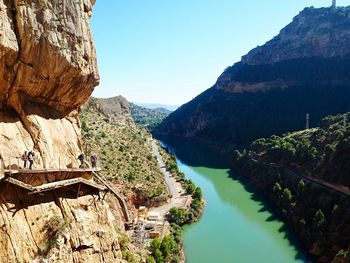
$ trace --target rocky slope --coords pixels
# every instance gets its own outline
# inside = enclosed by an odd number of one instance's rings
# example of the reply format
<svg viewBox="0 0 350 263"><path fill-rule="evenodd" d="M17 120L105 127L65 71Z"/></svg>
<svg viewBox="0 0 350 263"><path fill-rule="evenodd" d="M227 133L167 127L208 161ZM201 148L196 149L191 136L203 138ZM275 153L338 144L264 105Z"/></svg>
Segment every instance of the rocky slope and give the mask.
<svg viewBox="0 0 350 263"><path fill-rule="evenodd" d="M350 81L348 73L350 69L350 52L348 43L350 36L350 7L342 8L306 8L285 28L272 40L248 53L241 61L226 69L218 79L215 85L175 111L156 129L155 133L168 135L185 137L207 143L219 150L228 151L238 144L248 144L255 139L272 135L303 129L305 125L305 113L311 113L311 126L318 124L324 116L349 111Z"/></svg>
<svg viewBox="0 0 350 263"><path fill-rule="evenodd" d="M131 209L138 205L156 206L168 200L168 192L163 175L160 170L156 160L152 153L151 136L146 129L135 124L131 117L131 111L130 106L125 98L120 96L108 99L99 99L91 98L84 106L81 115L83 141L88 155L94 153L98 155L100 165L103 169L101 174L117 187L128 199Z"/></svg>

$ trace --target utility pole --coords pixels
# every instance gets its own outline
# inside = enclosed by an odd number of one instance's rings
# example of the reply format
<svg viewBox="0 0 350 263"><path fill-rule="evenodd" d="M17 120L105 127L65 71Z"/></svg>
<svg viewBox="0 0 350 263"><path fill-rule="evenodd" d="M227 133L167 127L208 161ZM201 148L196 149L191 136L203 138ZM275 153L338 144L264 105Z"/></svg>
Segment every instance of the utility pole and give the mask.
<svg viewBox="0 0 350 263"><path fill-rule="evenodd" d="M336 0L332 0L332 8L336 8Z"/></svg>
<svg viewBox="0 0 350 263"><path fill-rule="evenodd" d="M309 123L310 115L308 112L306 115L306 124L305 128L307 131L310 127Z"/></svg>

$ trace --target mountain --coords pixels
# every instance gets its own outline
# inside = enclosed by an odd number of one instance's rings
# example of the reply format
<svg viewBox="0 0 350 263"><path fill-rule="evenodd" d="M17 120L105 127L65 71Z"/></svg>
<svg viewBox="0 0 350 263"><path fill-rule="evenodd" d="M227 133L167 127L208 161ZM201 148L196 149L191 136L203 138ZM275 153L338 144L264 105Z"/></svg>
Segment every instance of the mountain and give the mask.
<svg viewBox="0 0 350 263"><path fill-rule="evenodd" d="M309 113L311 117L310 122L311 126L317 125L325 115L348 112L350 108L350 48L348 44L350 40L350 7L334 8L315 8L311 7L303 10L274 38L261 47L257 47L244 56L241 61L226 69L218 79L215 85L175 111L158 126L154 133L164 135L185 137L197 141L203 142L221 151L228 151L239 145L246 145L258 138L265 137L275 134L279 135L289 131L296 131L305 128L305 114Z"/></svg>
<svg viewBox="0 0 350 263"><path fill-rule="evenodd" d="M165 108L157 108L151 109L139 106L135 104L131 103L130 105L131 109L131 113L133 118L136 123L146 127L151 131L156 127L172 112Z"/></svg>
<svg viewBox="0 0 350 263"><path fill-rule="evenodd" d="M133 104L146 108L151 109L163 108L168 110L169 111L174 111L180 106L176 105L172 105L156 103L145 103L133 102Z"/></svg>

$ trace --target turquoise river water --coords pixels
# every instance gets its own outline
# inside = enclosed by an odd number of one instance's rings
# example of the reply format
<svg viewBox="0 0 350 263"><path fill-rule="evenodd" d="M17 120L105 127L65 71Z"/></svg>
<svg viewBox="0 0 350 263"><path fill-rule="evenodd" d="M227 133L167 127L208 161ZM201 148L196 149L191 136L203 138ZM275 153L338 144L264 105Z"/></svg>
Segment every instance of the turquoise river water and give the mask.
<svg viewBox="0 0 350 263"><path fill-rule="evenodd" d="M191 179L196 185L201 187L206 201L205 209L200 221L185 228L184 239L186 263L256 263L273 263L310 262L305 259L303 251L296 246L284 229L284 224L275 218L260 199L250 192L244 186L227 167L227 163L217 156L192 144L171 140L164 143L172 151L176 153L180 170L185 173L187 178Z"/></svg>

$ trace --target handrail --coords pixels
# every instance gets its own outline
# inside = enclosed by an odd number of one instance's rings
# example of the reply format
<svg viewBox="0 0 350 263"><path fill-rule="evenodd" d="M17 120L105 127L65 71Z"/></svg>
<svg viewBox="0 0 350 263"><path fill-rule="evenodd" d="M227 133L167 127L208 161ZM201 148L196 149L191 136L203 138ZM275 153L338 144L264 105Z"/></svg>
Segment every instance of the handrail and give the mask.
<svg viewBox="0 0 350 263"><path fill-rule="evenodd" d="M92 171L92 174L104 185L116 196L122 208L123 212L125 218L128 223L132 221L130 216L127 204L123 197L108 184L101 176L97 174L97 169L96 171ZM91 166L85 159L85 162L84 162L90 169L91 167Z"/></svg>
<svg viewBox="0 0 350 263"><path fill-rule="evenodd" d="M79 178L71 179L55 182L45 184L38 186L33 186L29 184L23 182L14 178L9 177L9 178L5 179L10 183L16 185L29 191L29 195L40 193L72 185L81 183L97 189L104 192L105 188L104 187L95 183L93 183L83 178Z"/></svg>
<svg viewBox="0 0 350 263"><path fill-rule="evenodd" d="M104 185L116 196L122 208L124 216L127 222L131 222L131 219L126 202L123 197L112 188L103 178L96 173L97 172L92 171L92 174Z"/></svg>
<svg viewBox="0 0 350 263"><path fill-rule="evenodd" d="M4 168L4 162L2 158L0 156L0 180L2 180L5 176L5 170L4 172L5 168L4 170L5 166Z"/></svg>

